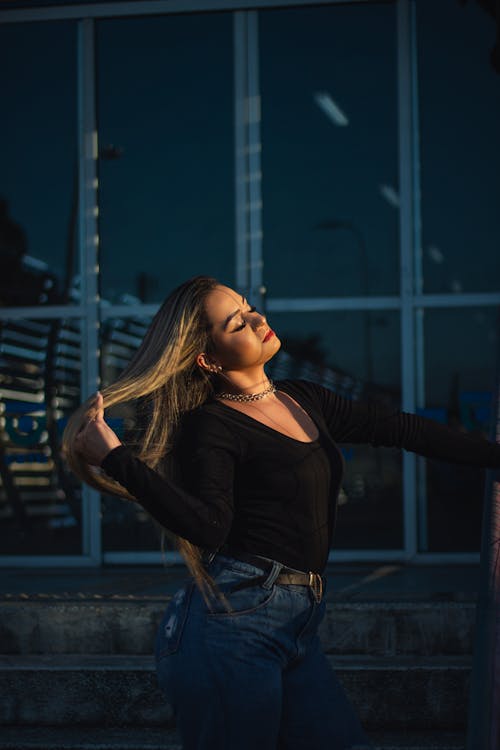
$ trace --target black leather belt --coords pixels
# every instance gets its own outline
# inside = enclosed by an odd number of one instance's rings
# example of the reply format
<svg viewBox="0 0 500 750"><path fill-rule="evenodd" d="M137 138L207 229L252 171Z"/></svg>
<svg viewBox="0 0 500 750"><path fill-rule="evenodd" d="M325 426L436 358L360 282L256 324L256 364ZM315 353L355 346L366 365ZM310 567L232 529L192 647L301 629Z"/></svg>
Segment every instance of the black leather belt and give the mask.
<svg viewBox="0 0 500 750"><path fill-rule="evenodd" d="M323 583L323 579L320 574L312 572L302 572L283 566L280 572L273 582L282 585L302 585L309 586L312 590L317 602L321 601L324 587ZM248 563L263 570L265 574L241 582L235 585L231 590L234 591L248 587L262 584L266 582L273 568L273 561L245 552L226 550L219 550L220 554L229 556L242 562Z"/></svg>

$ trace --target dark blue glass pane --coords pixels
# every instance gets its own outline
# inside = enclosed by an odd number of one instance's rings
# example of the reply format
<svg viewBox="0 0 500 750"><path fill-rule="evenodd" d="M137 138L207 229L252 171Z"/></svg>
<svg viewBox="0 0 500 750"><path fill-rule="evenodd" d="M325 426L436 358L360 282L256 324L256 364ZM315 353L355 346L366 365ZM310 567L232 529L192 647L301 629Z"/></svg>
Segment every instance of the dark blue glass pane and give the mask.
<svg viewBox="0 0 500 750"><path fill-rule="evenodd" d="M0 321L0 547L2 554L25 555L77 555L82 553L81 484L69 471L60 454L60 441L68 418L80 403L81 327L78 320L23 320Z"/></svg>
<svg viewBox="0 0 500 750"><path fill-rule="evenodd" d="M361 4L269 11L259 13L262 101L262 128L264 281L271 296L319 296L393 294L399 290L398 233L399 214L398 181L396 4Z"/></svg>
<svg viewBox="0 0 500 750"><path fill-rule="evenodd" d="M72 23L0 24L0 77L2 132L0 144L0 305L5 306L69 302L75 274L75 233L76 229L75 192L77 158L76 141L76 25Z"/></svg>
<svg viewBox="0 0 500 750"><path fill-rule="evenodd" d="M500 129L500 76L493 68L489 60L495 37L495 19L480 3L468 2L419 0L417 4L418 58L421 156L423 288L426 293L500 291L500 150L497 145Z"/></svg>
<svg viewBox="0 0 500 750"><path fill-rule="evenodd" d="M126 293L146 302L159 301L174 287L190 276L203 273L229 279L234 278L234 216L232 23L230 14L218 14L111 20L98 23L98 92L100 168L101 293L106 300L117 301Z"/></svg>
<svg viewBox="0 0 500 750"><path fill-rule="evenodd" d="M271 378L304 378L321 384L348 399L376 401L394 409L401 409L400 350L399 314L394 311L372 311L303 313L269 313L269 322L281 340L282 347L266 367ZM402 452L365 445L346 445L341 446L345 461L345 474L339 498L338 524L333 547L337 549L398 549L403 547Z"/></svg>
<svg viewBox="0 0 500 750"><path fill-rule="evenodd" d="M127 551L159 551L161 547L161 536L158 525L153 522L146 511L137 503L133 503L115 496L102 495L102 523L103 547L106 552ZM115 381L137 350L151 321L150 317L111 318L104 321L100 329L101 373L102 385L106 386ZM127 441L134 414L134 403L114 406L106 411L106 421L121 439ZM171 548L172 544L167 539L164 545L165 549Z"/></svg>
<svg viewBox="0 0 500 750"><path fill-rule="evenodd" d="M430 309L424 312L423 327L425 338L425 389L422 413L457 429L488 437L490 432L492 397L497 346L497 310L493 308ZM424 459L419 459L419 476L420 499L426 509L426 528L421 546L431 551L479 551L485 472L477 468Z"/></svg>

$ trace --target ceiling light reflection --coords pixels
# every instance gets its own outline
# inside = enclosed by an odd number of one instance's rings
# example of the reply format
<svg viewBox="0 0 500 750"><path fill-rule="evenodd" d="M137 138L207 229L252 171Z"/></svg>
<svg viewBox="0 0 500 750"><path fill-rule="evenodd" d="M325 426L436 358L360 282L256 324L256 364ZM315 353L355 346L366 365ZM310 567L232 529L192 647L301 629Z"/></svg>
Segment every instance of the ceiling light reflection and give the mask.
<svg viewBox="0 0 500 750"><path fill-rule="evenodd" d="M314 100L319 107L334 124L338 126L346 126L350 123L347 117L333 100L331 96L326 92L316 92L314 95Z"/></svg>

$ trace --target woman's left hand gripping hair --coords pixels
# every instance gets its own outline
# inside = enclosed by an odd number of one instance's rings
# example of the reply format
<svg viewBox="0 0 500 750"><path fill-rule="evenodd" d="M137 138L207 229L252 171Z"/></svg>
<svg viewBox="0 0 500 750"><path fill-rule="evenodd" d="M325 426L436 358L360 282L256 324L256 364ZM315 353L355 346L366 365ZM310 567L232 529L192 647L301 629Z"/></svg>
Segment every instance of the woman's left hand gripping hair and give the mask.
<svg viewBox="0 0 500 750"><path fill-rule="evenodd" d="M117 446L121 445L121 441L115 433L104 420L104 410L102 394L98 391L90 409L89 409L87 421L75 438L75 449L89 465L100 466L106 455Z"/></svg>

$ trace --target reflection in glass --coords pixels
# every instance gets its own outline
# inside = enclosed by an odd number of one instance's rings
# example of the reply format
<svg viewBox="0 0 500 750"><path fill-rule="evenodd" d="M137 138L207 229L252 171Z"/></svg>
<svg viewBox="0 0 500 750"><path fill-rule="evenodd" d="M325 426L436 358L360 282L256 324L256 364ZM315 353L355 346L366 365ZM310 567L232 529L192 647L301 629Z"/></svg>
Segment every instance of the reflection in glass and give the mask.
<svg viewBox="0 0 500 750"><path fill-rule="evenodd" d="M263 11L259 13L262 102L263 226L264 260L263 279L271 297L397 294L399 288L398 229L399 212L397 147L396 4L356 3L327 7Z"/></svg>
<svg viewBox="0 0 500 750"><path fill-rule="evenodd" d="M454 0L444 0L438 3L416 2L418 40L421 160L423 291L435 293L496 291L500 290L500 224L498 176L500 172L500 152L498 148L498 133L500 118L500 97L498 93L498 75L489 62L489 52L495 36L495 19L481 3L458 3Z"/></svg>
<svg viewBox="0 0 500 750"><path fill-rule="evenodd" d="M400 401L400 349L399 314L392 311L382 310L367 311L283 312L271 312L266 316L282 342L281 352L286 351L300 362L308 362L323 367L327 366L362 384L362 388L379 392L381 387L393 393L396 402ZM293 377L301 377L300 368L293 371Z"/></svg>
<svg viewBox="0 0 500 750"><path fill-rule="evenodd" d="M3 108L0 156L0 306L51 304L68 302L75 281L74 250L76 223L76 24L59 22L38 24L0 24L0 86Z"/></svg>
<svg viewBox="0 0 500 750"><path fill-rule="evenodd" d="M425 345L425 406L420 412L456 429L489 437L492 391L494 383L495 357L498 346L496 328L497 311L493 308L446 309L426 310L424 321ZM421 503L426 503L427 524L425 545L429 551L478 551L480 547L482 509L485 473L482 469L419 458Z"/></svg>
<svg viewBox="0 0 500 750"><path fill-rule="evenodd" d="M134 295L141 302L159 302L168 292L190 276L202 273L223 278L230 284L234 278L234 207L232 14L218 13L99 21L97 28L98 60L98 107L100 155L99 172L100 201L101 295L111 302L121 301L122 294Z"/></svg>
<svg viewBox="0 0 500 750"><path fill-rule="evenodd" d="M62 461L60 453L60 440L68 417L80 403L81 336L80 323L74 320L13 320L0 322L0 543L3 554L25 555L36 554L82 554L81 525L81 487Z"/></svg>
<svg viewBox="0 0 500 750"><path fill-rule="evenodd" d="M102 523L103 547L105 551L159 551L161 544L161 531L159 525L154 522L139 504L118 497L102 496ZM112 319L106 320L101 327L101 362L102 384L105 386L115 381L136 352L152 319L137 317ZM106 411L106 421L123 441L131 444L135 443L138 424L138 415L137 404L131 402L126 404L119 405ZM167 538L164 543L164 550L172 547Z"/></svg>
<svg viewBox="0 0 500 750"><path fill-rule="evenodd" d="M302 378L319 383L348 399L376 401L394 409L401 409L399 314L391 311L371 311L366 312L278 313L269 314L269 321L282 343L282 348L267 366L268 373L273 379ZM341 493L337 529L333 549L400 549L403 545L402 466L401 452L364 445L341 445L346 467ZM367 331L370 337L370 347L365 346Z"/></svg>

